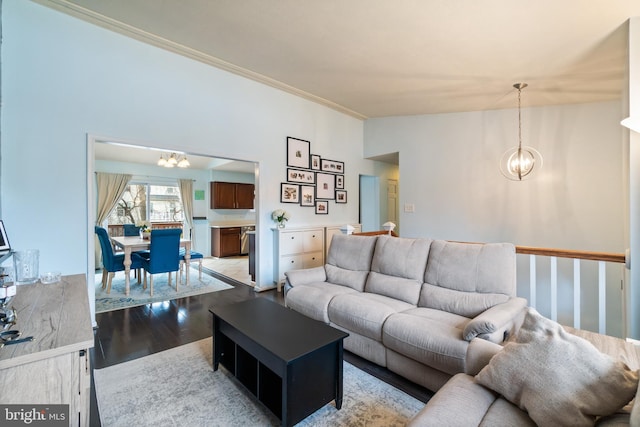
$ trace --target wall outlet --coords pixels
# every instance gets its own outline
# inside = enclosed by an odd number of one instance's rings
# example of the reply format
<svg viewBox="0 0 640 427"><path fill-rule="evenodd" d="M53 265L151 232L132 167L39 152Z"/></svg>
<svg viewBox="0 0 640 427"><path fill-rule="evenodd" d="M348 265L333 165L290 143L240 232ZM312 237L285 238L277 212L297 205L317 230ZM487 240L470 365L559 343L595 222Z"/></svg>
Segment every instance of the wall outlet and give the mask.
<svg viewBox="0 0 640 427"><path fill-rule="evenodd" d="M408 203L404 205L404 212L409 213L414 213L415 211L415 205L413 204L408 204Z"/></svg>

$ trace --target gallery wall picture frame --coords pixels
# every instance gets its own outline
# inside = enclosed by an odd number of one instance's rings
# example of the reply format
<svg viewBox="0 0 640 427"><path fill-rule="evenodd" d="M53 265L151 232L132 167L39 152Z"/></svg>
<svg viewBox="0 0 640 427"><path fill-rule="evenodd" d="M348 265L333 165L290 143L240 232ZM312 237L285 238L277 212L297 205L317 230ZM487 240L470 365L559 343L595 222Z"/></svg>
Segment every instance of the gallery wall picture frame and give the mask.
<svg viewBox="0 0 640 427"><path fill-rule="evenodd" d="M297 184L281 183L281 196L280 201L283 203L294 203L298 204L300 200L300 186Z"/></svg>
<svg viewBox="0 0 640 427"><path fill-rule="evenodd" d="M287 137L287 166L299 168L310 169L310 141L307 141L291 137Z"/></svg>
<svg viewBox="0 0 640 427"><path fill-rule="evenodd" d="M324 215L328 214L329 208L329 202L325 200L316 200L315 207L315 214Z"/></svg>
<svg viewBox="0 0 640 427"><path fill-rule="evenodd" d="M344 189L344 175L336 175L336 189Z"/></svg>
<svg viewBox="0 0 640 427"><path fill-rule="evenodd" d="M320 199L333 200L335 197L335 175L326 173L316 172L316 199Z"/></svg>
<svg viewBox="0 0 640 427"><path fill-rule="evenodd" d="M344 174L344 162L326 159L322 158L321 161L321 171L326 172L330 172L335 173Z"/></svg>
<svg viewBox="0 0 640 427"><path fill-rule="evenodd" d="M312 154L311 157L311 169L314 170L320 170L321 166L321 159L320 155Z"/></svg>
<svg viewBox="0 0 640 427"><path fill-rule="evenodd" d="M300 185L300 206L315 207L315 186L305 185Z"/></svg>
<svg viewBox="0 0 640 427"><path fill-rule="evenodd" d="M308 170L301 170L297 169L287 168L287 181L305 184L315 184L315 172Z"/></svg>
<svg viewBox="0 0 640 427"><path fill-rule="evenodd" d="M2 220L0 220L0 251L4 252L7 251L11 250L11 248L5 228L4 224Z"/></svg>
<svg viewBox="0 0 640 427"><path fill-rule="evenodd" d="M345 204L347 203L347 191L343 190L336 190L336 197L335 201L336 203Z"/></svg>

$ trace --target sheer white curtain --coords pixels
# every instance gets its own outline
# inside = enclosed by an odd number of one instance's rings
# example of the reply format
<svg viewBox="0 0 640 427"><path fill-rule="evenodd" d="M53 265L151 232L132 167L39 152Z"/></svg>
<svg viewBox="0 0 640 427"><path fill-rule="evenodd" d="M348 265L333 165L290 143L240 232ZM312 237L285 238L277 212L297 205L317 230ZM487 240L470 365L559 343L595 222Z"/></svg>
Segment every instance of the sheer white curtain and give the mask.
<svg viewBox="0 0 640 427"><path fill-rule="evenodd" d="M193 180L189 179L179 179L179 185L180 195L182 203L184 215L184 236L191 239L191 247L195 248L195 233L193 233Z"/></svg>

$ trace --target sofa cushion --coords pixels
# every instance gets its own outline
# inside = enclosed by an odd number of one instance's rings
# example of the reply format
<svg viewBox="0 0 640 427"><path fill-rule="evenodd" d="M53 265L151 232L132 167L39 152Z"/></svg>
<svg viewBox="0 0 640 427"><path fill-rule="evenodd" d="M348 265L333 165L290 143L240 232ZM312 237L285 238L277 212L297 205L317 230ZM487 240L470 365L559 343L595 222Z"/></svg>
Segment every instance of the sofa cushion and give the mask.
<svg viewBox="0 0 640 427"><path fill-rule="evenodd" d="M286 306L310 318L329 324L329 319L327 311L330 301L337 295L348 293L356 293L356 291L349 287L323 282L317 282L293 287L287 292L285 301Z"/></svg>
<svg viewBox="0 0 640 427"><path fill-rule="evenodd" d="M478 244L460 243L436 240L431 243L428 261L424 278L425 286L423 286L418 304L420 306L450 311L468 317L473 317L492 306L505 301L516 293L515 247L508 243Z"/></svg>
<svg viewBox="0 0 640 427"><path fill-rule="evenodd" d="M374 272L370 272L365 287L365 292L378 294L403 301L416 307L420 294L422 283L413 279L407 279L400 277L390 276Z"/></svg>
<svg viewBox="0 0 640 427"><path fill-rule="evenodd" d="M395 298L409 303L413 305L417 304L426 266L431 239L417 239L397 238L386 236L380 236L377 241L371 265L371 272L368 276L365 291Z"/></svg>
<svg viewBox="0 0 640 427"><path fill-rule="evenodd" d="M559 324L543 317L534 310L529 308L523 324L515 338L504 347L476 377L478 382L501 394L507 399L528 412L529 416L539 425L553 425L592 426L597 416L609 415L626 405L635 395L638 385L638 374L627 367L624 363L598 351L590 342L566 332Z"/></svg>
<svg viewBox="0 0 640 427"><path fill-rule="evenodd" d="M414 360L452 375L464 371L467 350L469 343L462 339L462 331L469 319L452 313L426 308L414 308L390 316L384 324L382 338L384 345L390 349Z"/></svg>
<svg viewBox="0 0 640 427"><path fill-rule="evenodd" d="M377 239L377 236L358 236L337 234L333 236L327 256L327 264L349 270L360 271L369 271L371 267L372 258Z"/></svg>
<svg viewBox="0 0 640 427"><path fill-rule="evenodd" d="M415 307L407 303L377 294L355 293L352 293L335 296L331 301L328 308L328 315L330 322L361 335L375 340L381 342L382 340L382 326L385 321L390 315L400 311L406 310Z"/></svg>
<svg viewBox="0 0 640 427"><path fill-rule="evenodd" d="M463 316L471 318L478 316L481 313L498 304L504 303L509 300L509 296L503 294L487 293L465 292L450 289L432 285L428 283L424 283L421 289L418 305L422 307L426 307L451 312Z"/></svg>
<svg viewBox="0 0 640 427"><path fill-rule="evenodd" d="M359 292L363 292L369 272L367 271L358 271L350 270L334 266L330 264L325 264L325 270L328 282L339 285L345 286L353 289Z"/></svg>
<svg viewBox="0 0 640 427"><path fill-rule="evenodd" d="M371 271L388 275L410 279L422 282L423 280L431 242L431 239L420 239L398 238L386 236L380 236L377 241L371 265Z"/></svg>
<svg viewBox="0 0 640 427"><path fill-rule="evenodd" d="M333 236L327 257L327 261L325 265L325 269L328 281L332 283L347 286L361 292L364 290L365 283L371 267L371 262L375 246L377 240L377 236L354 236L338 234Z"/></svg>

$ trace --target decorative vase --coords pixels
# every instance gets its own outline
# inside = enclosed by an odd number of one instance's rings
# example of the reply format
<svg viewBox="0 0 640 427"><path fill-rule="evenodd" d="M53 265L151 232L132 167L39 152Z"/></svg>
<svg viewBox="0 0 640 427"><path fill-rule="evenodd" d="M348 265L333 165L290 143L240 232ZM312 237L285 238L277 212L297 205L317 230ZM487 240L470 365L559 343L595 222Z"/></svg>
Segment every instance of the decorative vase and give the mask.
<svg viewBox="0 0 640 427"><path fill-rule="evenodd" d="M282 221L278 222L278 228L283 229L285 228L285 221Z"/></svg>
<svg viewBox="0 0 640 427"><path fill-rule="evenodd" d="M142 237L144 240L148 240L150 239L151 231L143 231L142 233Z"/></svg>

